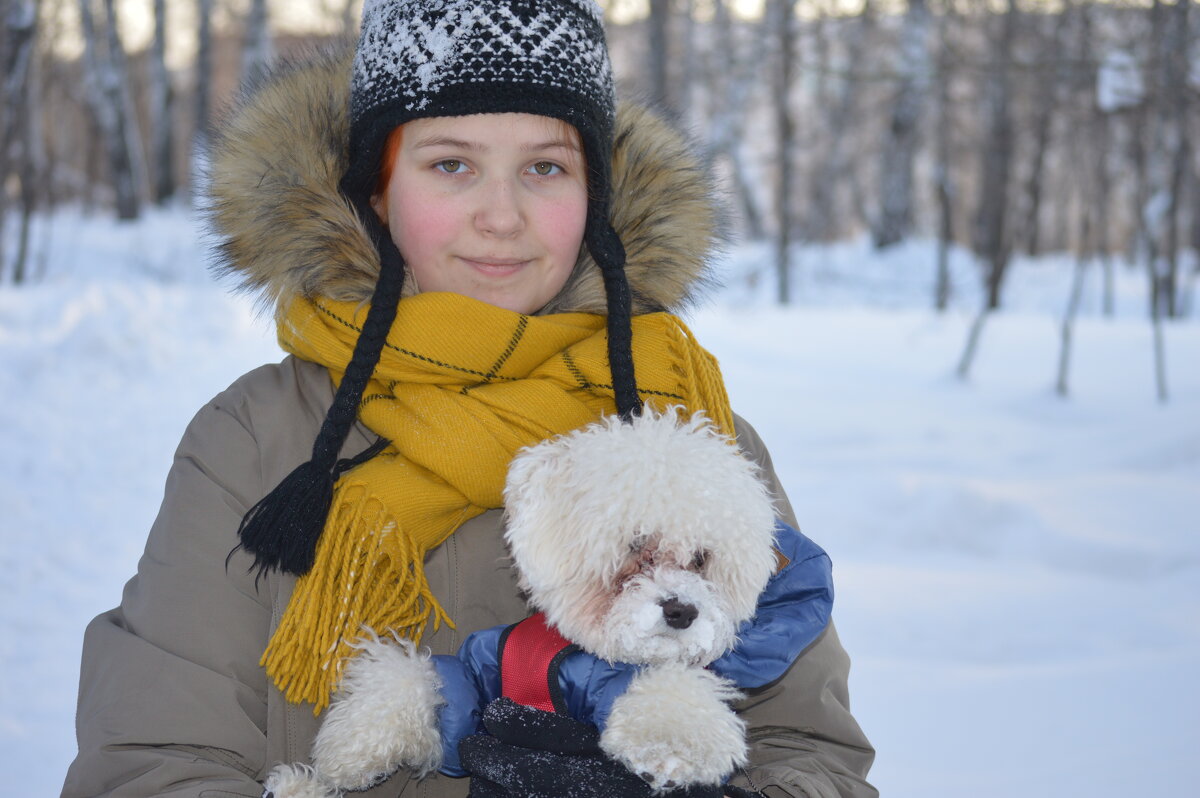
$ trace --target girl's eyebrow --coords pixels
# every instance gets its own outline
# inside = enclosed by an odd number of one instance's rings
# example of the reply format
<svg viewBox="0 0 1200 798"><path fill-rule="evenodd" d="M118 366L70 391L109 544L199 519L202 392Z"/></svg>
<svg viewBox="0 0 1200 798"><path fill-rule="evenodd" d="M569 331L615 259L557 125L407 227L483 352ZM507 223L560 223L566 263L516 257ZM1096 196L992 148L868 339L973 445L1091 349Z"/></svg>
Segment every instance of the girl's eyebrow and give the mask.
<svg viewBox="0 0 1200 798"><path fill-rule="evenodd" d="M488 146L481 142L464 140L442 135L432 135L417 140L414 144L414 149L419 149L435 147L447 147L475 152L480 152L488 150ZM569 139L564 138L528 143L521 146L521 152L537 152L555 149L565 149L575 152L581 152L580 145Z"/></svg>
<svg viewBox="0 0 1200 798"><path fill-rule="evenodd" d="M567 149L577 153L581 151L581 147L572 140L565 138L560 139L555 139L542 142L525 144L521 148L523 152L534 152L555 149Z"/></svg>
<svg viewBox="0 0 1200 798"><path fill-rule="evenodd" d="M447 136L438 136L434 135L416 140L414 145L414 149L443 146L471 151L483 151L487 149L486 145L479 142L462 140Z"/></svg>

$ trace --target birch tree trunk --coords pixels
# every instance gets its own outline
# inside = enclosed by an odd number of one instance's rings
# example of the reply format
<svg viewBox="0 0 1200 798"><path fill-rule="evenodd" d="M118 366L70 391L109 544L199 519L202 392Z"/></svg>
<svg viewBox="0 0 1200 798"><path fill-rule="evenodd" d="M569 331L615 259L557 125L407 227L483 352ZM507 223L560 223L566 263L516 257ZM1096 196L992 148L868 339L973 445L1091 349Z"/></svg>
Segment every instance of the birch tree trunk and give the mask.
<svg viewBox="0 0 1200 798"><path fill-rule="evenodd" d="M139 182L135 173L136 155L130 143L136 139L136 128L128 113L129 107L123 87L127 84L121 47L112 0L103 0L104 17L108 27L103 51L90 0L79 0L80 17L85 49L84 53L86 66L85 87L89 105L101 131L110 170L118 218L122 220L135 220L140 214Z"/></svg>
<svg viewBox="0 0 1200 798"><path fill-rule="evenodd" d="M212 25L215 0L197 0L197 49L195 67L195 112L189 181L193 203L203 194L201 180L206 170L209 130L210 102L213 59Z"/></svg>
<svg viewBox="0 0 1200 798"><path fill-rule="evenodd" d="M1194 163L1189 176L1190 191L1191 221L1188 228L1188 246L1191 250L1192 264L1191 269L1183 278L1179 311L1181 317L1187 318L1192 315L1195 305L1195 295L1200 276L1200 167Z"/></svg>
<svg viewBox="0 0 1200 798"><path fill-rule="evenodd" d="M1041 204L1045 172L1047 167L1047 154L1051 145L1051 137L1063 74L1057 66L1040 64L1037 82L1033 127L1033 148L1032 161L1025 187L1025 218L1023 228L1025 250L1031 257L1041 253ZM1069 17L1065 11L1060 11L1054 20L1049 47L1042 49L1054 60L1063 49L1063 34Z"/></svg>
<svg viewBox="0 0 1200 798"><path fill-rule="evenodd" d="M795 0L772 0L763 22L774 27L777 37L774 90L774 120L776 139L776 193L775 202L778 230L775 244L776 296L779 304L787 305L791 298L791 264L790 259L792 215L792 146L794 127L790 98L795 69Z"/></svg>
<svg viewBox="0 0 1200 798"><path fill-rule="evenodd" d="M679 13L682 17L682 55L680 59L682 66L681 72L676 81L677 85L675 95L680 119L689 120L692 114L699 75L696 38L695 5L694 0L677 0L681 9Z"/></svg>
<svg viewBox="0 0 1200 798"><path fill-rule="evenodd" d="M710 165L723 155L729 159L733 190L742 211L742 220L748 237L755 240L762 239L765 234L763 216L741 147L750 102L754 87L760 78L757 68L761 53L768 51L770 44L767 25L755 25L749 51L738 43L728 4L725 0L713 0L714 19L713 46L709 53L710 92L714 99L711 103L712 113L705 127L709 134L706 158Z"/></svg>
<svg viewBox="0 0 1200 798"><path fill-rule="evenodd" d="M37 95L31 88L37 37L37 12L35 4L27 0L8 0L0 5L0 19L4 26L0 33L0 63L4 70L0 98L4 114L0 129L0 281L6 272L4 260L4 233L8 216L7 185L13 176L19 181L21 214L18 230L18 241L12 265L13 282L19 284L25 281L27 270L29 232L36 199L34 167L36 143L33 136L37 130L36 121L41 112ZM12 158L15 149L17 158Z"/></svg>
<svg viewBox="0 0 1200 798"><path fill-rule="evenodd" d="M1085 9L1075 5L1069 10L1079 23L1074 42L1075 65L1061 73L1065 79L1065 90L1089 98L1090 102L1079 109L1069 108L1066 113L1068 126L1075 134L1076 143L1067 154L1070 189L1079 200L1079 225L1076 238L1077 256L1067 302L1060 328L1060 349L1055 392L1064 399L1069 395L1070 367L1073 352L1075 323L1082 300L1084 284L1088 269L1097 257L1099 241L1103 240L1096 220L1104 221L1106 212L1102 204L1094 200L1100 192L1100 184L1107 182L1107 170L1104 165L1107 147L1106 121L1097 101L1096 70L1083 67L1092 44L1090 20ZM1061 41L1062 26L1056 25L1056 40Z"/></svg>
<svg viewBox="0 0 1200 798"><path fill-rule="evenodd" d="M919 124L921 111L928 86L931 65L929 34L933 19L924 0L909 0L901 37L898 70L901 76L898 92L892 109L891 122L881 153L880 170L880 208L873 230L874 245L878 250L904 241L911 231L914 219L914 163L919 144Z"/></svg>
<svg viewBox="0 0 1200 798"><path fill-rule="evenodd" d="M952 162L954 118L950 92L951 76L950 24L953 19L953 3L945 2L939 22L939 45L936 76L936 95L937 99L934 176L938 211L938 241L936 274L934 284L934 307L940 312L947 308L951 291L951 281L949 265L949 251L955 239L954 209L957 193L952 171Z"/></svg>
<svg viewBox="0 0 1200 798"><path fill-rule="evenodd" d="M1001 33L994 41L991 73L987 76L984 92L989 117L980 188L981 193L977 221L977 251L986 263L985 298L972 324L957 370L960 379L968 378L985 323L990 313L999 307L1001 290L1009 262L1011 249L1007 221L1014 133L1011 112L1011 56L1016 37L1018 8L1016 0L1007 0L1007 8L1001 20Z"/></svg>
<svg viewBox="0 0 1200 798"><path fill-rule="evenodd" d="M1085 243L1076 260L1067 305L1060 328L1060 349L1056 385L1056 393L1065 399L1069 394L1069 375L1072 350L1074 325L1082 298L1084 282L1089 261L1092 254ZM1080 234L1083 241L1089 241L1092 235L1091 226L1091 217L1093 213L1091 206L1084 206Z"/></svg>
<svg viewBox="0 0 1200 798"><path fill-rule="evenodd" d="M242 78L243 83L254 83L267 71L274 57L272 38L270 32L269 14L266 0L251 0L246 24L245 39L243 47Z"/></svg>
<svg viewBox="0 0 1200 798"><path fill-rule="evenodd" d="M670 35L671 0L650 0L649 5L650 12L647 22L647 55L646 66L648 81L650 102L659 107L673 109L669 79Z"/></svg>
<svg viewBox="0 0 1200 798"><path fill-rule="evenodd" d="M1182 210L1185 206L1186 179L1192 155L1191 138L1192 133L1188 128L1191 99L1191 92L1188 85L1190 67L1189 2L1176 2L1171 12L1173 18L1168 26L1169 38L1165 75L1164 126L1172 132L1169 138L1172 149L1170 153L1168 187L1169 203L1166 216L1165 247L1166 264L1161 287L1163 311L1168 318L1177 318L1182 238L1180 228Z"/></svg>
<svg viewBox="0 0 1200 798"><path fill-rule="evenodd" d="M1093 4L1087 0L1076 0L1072 10L1077 18L1075 53L1077 84L1074 88L1088 99L1089 118L1085 126L1085 140L1089 143L1091 155L1088 163L1080 165L1081 172L1090 176L1090 197L1085 195L1083 213L1087 213L1089 203L1095 222L1089 225L1092 258L1099 260L1102 279L1102 312L1111 318L1115 311L1115 279L1112 247L1111 228L1113 173L1112 165L1113 121L1110 114L1100 103L1098 80L1098 65L1089 64L1096 45L1092 14Z"/></svg>
<svg viewBox="0 0 1200 798"><path fill-rule="evenodd" d="M173 116L174 96L165 59L167 20L167 0L154 0L154 35L149 66L149 102L152 170L153 178L153 197L156 204L165 205L174 197L175 185L173 163L173 145L174 125Z"/></svg>
<svg viewBox="0 0 1200 798"><path fill-rule="evenodd" d="M1000 305L1001 290L1011 255L1010 233L1008 229L1009 196L1015 135L1011 108L1012 96L1012 53L1016 37L1018 8L1016 0L1007 0L1007 9L1001 20L1002 29L992 48L992 68L985 81L984 93L989 121L983 158L977 221L977 251L987 265L986 310L996 310Z"/></svg>
<svg viewBox="0 0 1200 798"><path fill-rule="evenodd" d="M847 24L845 43L845 65L840 71L838 91L819 107L826 109L827 149L818 166L811 173L807 222L805 226L805 239L811 241L830 241L839 233L837 220L839 212L837 190L840 185L851 190L851 205L861 216L864 204L857 174L848 152L856 126L860 87L852 71L862 66L869 34L874 25L874 0L863 0L862 12Z"/></svg>

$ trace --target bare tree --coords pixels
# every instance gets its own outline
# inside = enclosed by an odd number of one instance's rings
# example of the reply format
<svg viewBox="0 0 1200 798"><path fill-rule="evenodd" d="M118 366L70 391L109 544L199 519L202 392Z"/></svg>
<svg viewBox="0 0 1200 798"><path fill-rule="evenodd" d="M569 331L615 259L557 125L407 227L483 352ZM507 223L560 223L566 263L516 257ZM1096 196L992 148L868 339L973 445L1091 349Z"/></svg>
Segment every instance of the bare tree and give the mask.
<svg viewBox="0 0 1200 798"><path fill-rule="evenodd" d="M1076 242L1077 253L1067 303L1060 326L1060 345L1055 392L1064 399L1069 393L1070 366L1073 350L1075 322L1080 308L1086 276L1097 257L1105 258L1100 248L1107 245L1107 235L1103 228L1107 221L1107 207L1102 197L1109 189L1111 180L1106 163L1109 130L1107 115L1098 102L1097 69L1087 63L1086 58L1095 45L1091 20L1085 3L1076 3L1069 9L1076 22L1073 51L1074 63L1063 74L1066 91L1088 98L1086 102L1068 109L1068 123L1077 140L1068 153L1068 172L1074 194L1080 204ZM1056 25L1056 35L1064 31Z"/></svg>
<svg viewBox="0 0 1200 798"><path fill-rule="evenodd" d="M792 146L794 130L790 97L795 75L795 0L772 0L762 23L771 25L777 33L774 76L774 116L776 140L776 191L775 204L778 227L775 248L777 287L777 302L787 304L791 297L790 275L791 269L790 256L792 209Z"/></svg>
<svg viewBox="0 0 1200 798"><path fill-rule="evenodd" d="M137 141L137 130L130 113L131 109L125 89L128 84L128 77L113 4L113 0L104 0L103 7L106 30L103 47L96 25L91 0L79 0L79 5L87 71L85 78L88 103L101 131L107 153L118 216L122 221L139 218L141 201L136 160L141 149L132 143Z"/></svg>
<svg viewBox="0 0 1200 798"><path fill-rule="evenodd" d="M18 284L24 282L29 275L30 240L33 218L40 205L41 186L45 183L46 159L43 144L43 130L40 104L35 98L39 95L41 78L38 60L35 56L30 65L26 91L26 113L21 121L22 135L22 147L19 170L21 218L17 252L13 264L13 281Z"/></svg>
<svg viewBox="0 0 1200 798"><path fill-rule="evenodd" d="M1066 12L1059 12L1051 21L1052 29L1047 46L1038 49L1049 56L1049 63L1036 64L1034 109L1032 122L1033 146L1030 169L1025 184L1025 218L1022 232L1027 254L1035 256L1041 253L1041 204L1045 174L1047 170L1047 158L1051 143L1051 135L1057 109L1060 104L1060 88L1064 83L1063 77L1064 69L1058 65L1058 54L1063 51L1063 40L1066 24L1070 18Z"/></svg>
<svg viewBox="0 0 1200 798"><path fill-rule="evenodd" d="M1076 258L1067 306L1060 327L1060 347L1056 387L1056 393L1065 398L1069 393L1069 372L1072 349L1074 325L1082 297L1085 278L1092 253L1088 243L1084 243L1082 248ZM1093 206L1086 206L1081 219L1080 237L1085 242L1092 241L1092 220L1095 210Z"/></svg>
<svg viewBox="0 0 1200 798"><path fill-rule="evenodd" d="M646 73L648 77L649 100L659 107L672 108L669 74L670 44L671 0L649 0L649 16L647 23Z"/></svg>
<svg viewBox="0 0 1200 798"><path fill-rule="evenodd" d="M253 82L266 72L274 56L267 4L266 0L250 0L249 14L246 21L245 38L243 49L242 78L244 82Z"/></svg>
<svg viewBox="0 0 1200 798"><path fill-rule="evenodd" d="M948 305L951 289L949 262L949 250L955 239L954 211L958 192L952 173L953 148L951 136L954 128L954 119L951 92L952 69L951 64L950 24L953 19L953 2L945 2L939 24L939 42L936 76L936 113L934 178L938 212L936 274L934 284L934 306L939 311L944 311Z"/></svg>
<svg viewBox="0 0 1200 798"><path fill-rule="evenodd" d="M37 120L40 113L37 93L31 89L34 68L37 25L36 5L28 0L5 0L0 6L0 18L3 22L3 29L0 33L0 62L4 69L1 101L5 112L0 129L0 245L4 240L4 224L8 215L6 186L11 175L19 184L19 200L21 208L17 249L12 263L13 283L20 283L26 280L30 229L36 202L36 146ZM0 278L4 276L3 248L0 248ZM11 157L16 149L16 158Z"/></svg>
<svg viewBox="0 0 1200 798"><path fill-rule="evenodd" d="M204 163L207 155L213 61L213 37L212 32L214 5L214 0L197 0L197 50L195 66L195 84L194 88L195 116L192 143L190 184L193 198L199 197L200 176L204 171Z"/></svg>
<svg viewBox="0 0 1200 798"><path fill-rule="evenodd" d="M993 41L990 70L985 79L984 95L988 114L988 126L983 156L975 240L976 251L985 263L985 299L972 324L957 370L959 377L964 379L968 376L984 324L989 314L1000 306L1001 290L1010 260L1011 246L1008 228L1008 209L1014 134L1011 106L1012 82L1012 56L1017 30L1018 9L1016 0L1007 0L1006 10L1000 19L1001 32Z"/></svg>
<svg viewBox="0 0 1200 798"><path fill-rule="evenodd" d="M697 90L698 70L697 26L695 18L695 0L677 0L678 16L682 29L678 37L681 42L682 55L679 59L681 70L675 81L676 89L674 93L675 103L681 119L687 119L692 111L694 103L694 95Z"/></svg>
<svg viewBox="0 0 1200 798"><path fill-rule="evenodd" d="M153 192L154 201L161 205L170 201L175 192L172 143L174 131L173 116L174 96L166 63L167 0L154 0L154 35L149 66L149 101L152 172L154 177Z"/></svg>
<svg viewBox="0 0 1200 798"><path fill-rule="evenodd" d="M1090 154L1087 163L1077 164L1073 171L1085 176L1087 189L1081 198L1081 215L1087 218L1090 237L1081 237L1081 247L1087 248L1094 258L1099 259L1102 272L1102 308L1105 315L1111 316L1115 311L1115 280L1111 234L1113 185L1113 113L1100 98L1100 64L1090 60L1098 45L1090 0L1074 0L1070 12L1074 15L1076 24L1073 68L1068 73L1071 92L1082 96L1086 117L1081 127L1084 132L1084 150Z"/></svg>
<svg viewBox="0 0 1200 798"><path fill-rule="evenodd" d="M899 243L910 233L914 218L914 164L919 143L919 124L923 102L928 89L931 68L930 35L932 16L924 0L909 0L901 35L898 57L899 86L892 109L891 122L881 149L879 190L880 210L872 228L875 248L883 248Z"/></svg>
<svg viewBox="0 0 1200 798"><path fill-rule="evenodd" d="M1200 167L1193 162L1189 183L1190 205L1193 210L1191 216L1191 223L1188 230L1189 244L1193 258L1192 268L1184 278L1184 286L1181 290L1181 295L1179 311L1181 317L1189 317L1193 310L1197 284L1200 280Z"/></svg>
<svg viewBox="0 0 1200 798"><path fill-rule="evenodd" d="M867 216L859 175L852 157L852 146L858 115L860 82L854 71L862 68L875 22L875 0L862 0L861 12L853 18L839 20L839 28L843 28L844 61L839 69L831 71L824 39L830 28L829 22L819 18L816 23L818 27L819 69L823 72L835 72L836 81L824 80L817 94L829 91L829 99L818 101L819 108L824 111L827 142L823 152L810 174L809 196L804 235L807 241L829 241L838 236L838 189L844 187L852 192L852 205L862 220ZM830 84L836 85L837 91L832 91Z"/></svg>
<svg viewBox="0 0 1200 798"><path fill-rule="evenodd" d="M1185 205L1186 180L1191 159L1191 136L1188 128L1191 94L1188 84L1191 65L1190 41L1188 16L1191 2L1176 2L1169 12L1173 17L1166 27L1166 44L1162 77L1163 83L1160 132L1166 148L1160 151L1166 171L1166 189L1169 199L1164 219L1163 263L1155 270L1158 277L1154 291L1163 316L1174 317L1178 314L1179 257L1182 249L1181 212Z"/></svg>
<svg viewBox="0 0 1200 798"><path fill-rule="evenodd" d="M742 212L742 219L748 237L760 240L765 234L762 213L752 187L755 181L748 175L746 160L741 147L753 89L759 78L757 66L761 55L769 46L769 29L767 25L753 25L752 38L748 47L738 43L728 4L725 0L714 0L713 44L708 54L710 61L708 69L711 114L704 127L708 132L707 158L710 163L721 157L729 159L732 187Z"/></svg>
<svg viewBox="0 0 1200 798"><path fill-rule="evenodd" d="M1016 0L1007 0L1007 10L1001 18L1001 34L995 39L989 73L985 80L984 94L988 117L988 125L983 153L976 227L976 249L987 265L987 310L999 308L1001 291L1011 254L1011 244L1008 226L1012 166L1015 138L1012 110L1012 58L1017 29L1018 9Z"/></svg>
<svg viewBox="0 0 1200 798"><path fill-rule="evenodd" d="M1150 313L1154 337L1157 392L1161 402L1168 398L1165 344L1162 327L1163 318L1175 316L1179 267L1179 219L1190 155L1189 135L1187 130L1189 91L1187 84L1190 66L1188 8L1190 3L1179 3L1167 8L1160 0L1155 0L1152 9L1153 43L1158 56L1154 63L1154 132L1151 138L1155 145L1147 167L1149 188L1142 210L1148 252L1147 265L1150 284Z"/></svg>

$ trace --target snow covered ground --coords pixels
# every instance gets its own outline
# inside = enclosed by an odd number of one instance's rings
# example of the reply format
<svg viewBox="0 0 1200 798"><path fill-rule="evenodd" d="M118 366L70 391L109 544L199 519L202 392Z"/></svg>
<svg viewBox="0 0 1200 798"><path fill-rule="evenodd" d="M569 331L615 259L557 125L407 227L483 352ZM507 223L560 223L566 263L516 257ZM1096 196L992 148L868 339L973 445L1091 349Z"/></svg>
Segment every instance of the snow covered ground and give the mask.
<svg viewBox="0 0 1200 798"><path fill-rule="evenodd" d="M1058 313L1065 303L1070 262L1054 259L1016 264L1004 313L989 321L970 382L958 382L952 373L978 293L968 258L955 253L956 306L941 317L927 310L933 259L930 247L916 243L881 259L860 243L799 253L796 306L773 308L762 248L741 247L729 261L726 288L692 316L693 329L723 364L735 406L767 440L805 531L831 551L838 585L836 622L853 660L854 711L880 752L872 781L894 798L1179 795L1196 792L1189 763L1200 748L1200 324L1167 325L1171 402L1156 402L1142 277L1120 273L1116 318L1098 315L1098 280L1092 279L1076 338L1071 400L1053 395ZM244 370L280 356L267 323L255 319L248 299L231 297L206 276L195 230L183 214L160 214L132 227L63 212L34 234L50 244L41 283L0 290L0 569L0 768L19 777L22 795L54 796L73 753L73 712L82 628L93 615L118 603L122 584L135 569L177 439L194 410Z"/></svg>

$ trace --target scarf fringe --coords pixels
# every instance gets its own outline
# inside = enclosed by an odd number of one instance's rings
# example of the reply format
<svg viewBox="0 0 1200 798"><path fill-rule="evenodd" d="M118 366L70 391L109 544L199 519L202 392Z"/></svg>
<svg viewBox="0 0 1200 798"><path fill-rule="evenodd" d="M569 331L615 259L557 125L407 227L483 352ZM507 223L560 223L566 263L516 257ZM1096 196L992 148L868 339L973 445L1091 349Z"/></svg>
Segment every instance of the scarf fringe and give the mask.
<svg viewBox="0 0 1200 798"><path fill-rule="evenodd" d="M325 708L340 677L342 663L354 654L358 640L371 635L374 623L385 632L419 642L431 621L435 632L441 624L454 625L430 591L423 569L423 559L407 536L401 533L380 502L362 485L341 489L327 527L341 534L324 534L318 548L316 566L297 586L288 607L260 662L289 701L313 703L315 715ZM366 589L368 578L374 589ZM379 589L381 583L390 589Z"/></svg>
<svg viewBox="0 0 1200 798"><path fill-rule="evenodd" d="M681 381L686 389L686 407L690 410L704 409L709 418L731 442L736 442L733 415L717 359L700 345L688 327L680 319L674 319L675 324L667 325L667 335L668 347L672 355L683 364L684 372Z"/></svg>

